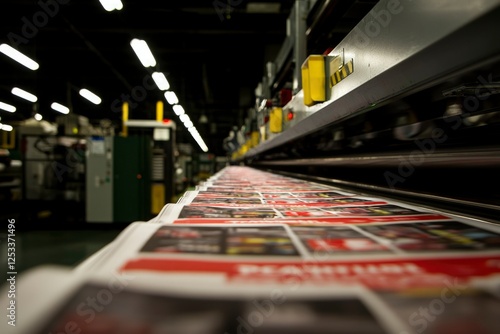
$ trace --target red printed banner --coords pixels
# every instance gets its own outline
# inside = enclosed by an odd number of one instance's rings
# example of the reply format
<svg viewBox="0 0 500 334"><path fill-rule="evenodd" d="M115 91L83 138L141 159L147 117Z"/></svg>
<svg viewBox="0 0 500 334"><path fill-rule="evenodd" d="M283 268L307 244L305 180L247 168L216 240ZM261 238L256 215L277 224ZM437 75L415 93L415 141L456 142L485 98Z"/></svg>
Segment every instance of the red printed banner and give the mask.
<svg viewBox="0 0 500 334"><path fill-rule="evenodd" d="M451 278L461 283L468 283L471 278L495 277L500 280L500 256L482 256L466 258L444 258L381 260L359 261L332 261L318 262L296 261L292 262L276 261L265 262L234 260L227 261L213 260L193 260L166 258L162 259L143 258L131 260L122 267L120 271L148 271L166 273L187 273L196 275L213 274L224 274L228 280L246 280L254 282L264 281L287 282L361 284L373 289L384 290L398 290L403 288L422 287L438 287L443 285L444 280Z"/></svg>

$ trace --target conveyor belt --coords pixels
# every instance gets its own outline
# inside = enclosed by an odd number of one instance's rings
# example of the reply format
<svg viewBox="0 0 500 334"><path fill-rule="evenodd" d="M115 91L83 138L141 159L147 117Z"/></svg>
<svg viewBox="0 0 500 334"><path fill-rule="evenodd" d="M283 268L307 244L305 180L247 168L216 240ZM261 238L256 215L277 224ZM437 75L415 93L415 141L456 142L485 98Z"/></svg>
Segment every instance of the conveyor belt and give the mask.
<svg viewBox="0 0 500 334"><path fill-rule="evenodd" d="M500 227L487 222L395 200L389 197L367 196L365 190L345 191L356 186L347 182L316 177L313 182L302 180L308 176L298 174L269 172L242 166L229 166L184 195L177 203L168 203L154 221L132 223L111 243L78 267L73 273L56 268L45 267L27 274L19 282L17 300L29 316L20 322L18 334L61 332L70 324L88 334L103 328L102 333L144 332L217 334L221 333L412 334L457 333L456 324L468 329L481 327L484 334L497 334L500 330L496 317L500 303L497 295L500 254ZM434 321L422 324L425 319L418 310L430 311ZM0 300L3 304L8 294L3 290ZM0 332L4 333L7 325L0 322Z"/></svg>
<svg viewBox="0 0 500 334"><path fill-rule="evenodd" d="M500 202L497 198L491 204L480 202L480 198L476 197L466 200L450 196L443 195L443 193L427 193L414 191L394 189L375 185L332 178L309 175L293 172L289 172L272 169L268 169L267 171L314 182L340 187L349 190L359 191L376 196L381 196L409 202L423 206L442 210L457 215L463 215L479 219L485 219L493 223L500 224Z"/></svg>

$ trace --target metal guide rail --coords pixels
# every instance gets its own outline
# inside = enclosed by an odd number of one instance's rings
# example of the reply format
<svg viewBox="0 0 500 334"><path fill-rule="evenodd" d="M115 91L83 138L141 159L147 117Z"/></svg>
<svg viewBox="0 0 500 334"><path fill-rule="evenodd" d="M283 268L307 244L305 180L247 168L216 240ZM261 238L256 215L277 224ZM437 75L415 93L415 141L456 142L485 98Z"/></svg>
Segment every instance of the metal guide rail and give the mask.
<svg viewBox="0 0 500 334"><path fill-rule="evenodd" d="M490 33L499 29L500 5L499 1L486 1L472 10L463 2L403 2L401 11L391 16L391 24L361 45L360 34L377 21L372 15L388 11L390 1L381 1L331 53L354 61L354 72L331 89L331 99L316 105L314 112L283 132L249 150L239 162L251 166L291 172L386 189L390 194L396 191L417 193L468 202L477 207L497 207L500 203L498 174L500 141L500 41L498 36ZM453 16L448 12L451 6L464 15ZM494 212L488 212L486 216L497 219Z"/></svg>
<svg viewBox="0 0 500 334"><path fill-rule="evenodd" d="M329 55L354 60L354 72L331 88L331 98L325 102L314 105L315 111L278 135L249 150L242 159L236 162L249 166L342 186L383 196L399 198L496 222L500 221L500 44L499 35L492 36L490 32L500 30L500 1L486 1L472 10L463 2L404 2L402 12L391 16L390 24L360 46L360 34L377 21L373 14L388 11L390 1L380 1L373 9ZM453 16L449 14L450 5L465 15Z"/></svg>
<svg viewBox="0 0 500 334"><path fill-rule="evenodd" d="M340 178L346 174L331 178L332 172L329 168L323 170L315 168L315 164L321 164L321 161L303 160L298 164L290 163L296 168L288 168L281 166L279 170L271 163L260 165L265 166L267 171L342 188L348 190L360 191L375 196L381 196L448 212L457 215L461 215L489 221L500 225L500 196L495 185L499 182L497 178L480 170L470 171L471 176L463 176L464 171L454 173L444 169L438 179L424 179L430 175L422 170L418 170L422 176L412 181L413 188L392 188L387 186L387 180L385 176L382 184L374 183L370 175L366 176L367 171L362 169L358 170L348 169L347 174L355 174L349 178ZM381 176L389 171L383 169L372 171L373 174L379 172ZM330 175L328 176L317 176L310 174L312 170L319 175ZM313 167L308 170L303 168L307 164ZM446 177L448 184L447 190L445 182ZM365 178L361 178L360 174L365 174ZM329 166L328 162L323 161L325 165ZM431 177L436 177L435 172Z"/></svg>

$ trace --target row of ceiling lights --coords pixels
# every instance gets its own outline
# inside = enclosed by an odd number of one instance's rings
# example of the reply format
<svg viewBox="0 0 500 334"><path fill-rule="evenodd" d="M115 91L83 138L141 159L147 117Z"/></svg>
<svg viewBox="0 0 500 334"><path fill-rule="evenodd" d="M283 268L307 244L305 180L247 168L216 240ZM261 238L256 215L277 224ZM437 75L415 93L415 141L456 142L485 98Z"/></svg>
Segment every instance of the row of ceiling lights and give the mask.
<svg viewBox="0 0 500 334"><path fill-rule="evenodd" d="M29 69L34 71L39 69L39 64L35 61L14 48L7 44L4 43L0 45L0 52L21 64ZM18 87L14 87L11 91L12 94L24 99L30 102L34 103L38 101L37 96ZM64 114L70 113L68 108L56 102L51 104L51 108L55 110ZM0 101L0 109L13 113L18 109L14 106ZM35 119L39 121L43 119L43 116L38 113L34 115ZM9 126L9 131L13 130L11 126ZM3 124L0 129L3 129Z"/></svg>
<svg viewBox="0 0 500 334"><path fill-rule="evenodd" d="M40 67L37 62L15 49L6 43L0 45L0 52L11 58L21 64L25 66L31 70L36 71ZM12 94L33 103L37 102L39 98L35 95L18 87L14 87L11 91ZM101 98L87 89L84 88L79 91L80 95L95 104L99 104L102 102ZM69 114L69 108L57 102L53 102L50 107L54 110L64 114ZM0 109L10 112L15 112L17 108L4 102L0 102ZM42 115L38 114L34 117L38 120L42 119Z"/></svg>
<svg viewBox="0 0 500 334"><path fill-rule="evenodd" d="M154 72L152 75L153 80L161 91L165 91L164 95L167 102L171 105L175 113L183 123L186 128L191 134L197 143L204 152L208 152L208 148L198 131L180 103L175 93L170 89L170 85L164 74L160 72ZM144 67L155 67L157 63L146 41L137 39L134 39L129 43Z"/></svg>
<svg viewBox="0 0 500 334"><path fill-rule="evenodd" d="M200 147L204 152L208 152L208 148L198 131L180 103L175 93L170 89L170 85L164 74L160 72L154 72L152 75L153 80L161 91L165 91L164 95L166 100L172 107L175 113L183 123L186 128L190 133ZM143 66L147 68L150 67L155 67L157 63L146 41L138 39L134 39L129 43ZM105 10L110 11L123 9L123 5L120 0L100 0L101 3Z"/></svg>
<svg viewBox="0 0 500 334"><path fill-rule="evenodd" d="M166 100L172 107L174 111L200 147L204 152L208 152L208 148L203 139L182 106L180 104L175 92L171 91L169 82L163 73L159 72L155 72L151 75L155 83L161 91L165 91L164 95ZM144 67L152 67L156 66L156 61L145 40L134 39L129 43ZM23 65L32 70L36 70L40 67L38 63L7 44L0 44L0 52L8 56ZM33 94L17 87L13 87L12 94L34 103L39 99ZM105 10L109 11L122 9L123 5L120 0L100 0ZM80 89L79 94L84 98L97 105L102 102L101 98L87 89ZM69 108L54 101L51 105L52 109L61 113L66 114L70 112ZM16 112L16 107L0 101L0 109L10 112ZM11 131L12 127L0 124L0 129ZM37 121L42 119L42 116L38 113L34 116Z"/></svg>
<svg viewBox="0 0 500 334"><path fill-rule="evenodd" d="M0 45L0 52L32 70L36 70L39 68L39 64L35 61L17 50L13 48L9 45L4 43ZM31 93L15 86L11 91L12 94L33 103L38 102L38 97ZM102 102L101 98L87 89L81 89L79 92L80 95L96 105L100 104ZM61 113L66 114L70 112L69 108L57 102L52 102L51 107L52 109ZM13 113L18 109L14 106L4 102L0 102L0 109ZM41 114L37 113L34 118L39 121L43 119Z"/></svg>

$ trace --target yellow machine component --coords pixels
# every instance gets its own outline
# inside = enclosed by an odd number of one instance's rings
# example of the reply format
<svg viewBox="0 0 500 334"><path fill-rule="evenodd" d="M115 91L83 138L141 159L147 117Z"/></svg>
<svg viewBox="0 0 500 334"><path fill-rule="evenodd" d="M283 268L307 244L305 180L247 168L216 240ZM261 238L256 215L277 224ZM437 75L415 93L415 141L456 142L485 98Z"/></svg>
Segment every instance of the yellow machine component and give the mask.
<svg viewBox="0 0 500 334"><path fill-rule="evenodd" d="M260 134L261 142L263 142L267 140L266 133L266 127L265 125L260 127Z"/></svg>
<svg viewBox="0 0 500 334"><path fill-rule="evenodd" d="M329 74L331 75L336 72L342 68L344 64L343 61L343 51L342 53L336 56L333 56L327 57L329 65Z"/></svg>
<svg viewBox="0 0 500 334"><path fill-rule="evenodd" d="M156 108L156 121L161 122L163 122L164 112L164 105L162 101L157 101Z"/></svg>
<svg viewBox="0 0 500 334"><path fill-rule="evenodd" d="M152 192L151 193L151 213L154 214L158 214L166 203L165 196L165 185L160 183L153 183L151 187Z"/></svg>
<svg viewBox="0 0 500 334"><path fill-rule="evenodd" d="M282 108L278 107L274 107L270 112L269 125L270 132L274 133L278 133L282 132L283 128L283 113Z"/></svg>
<svg viewBox="0 0 500 334"><path fill-rule="evenodd" d="M122 106L122 136L127 137L128 135L128 129L126 125L125 124L129 117L129 106L128 102L124 102Z"/></svg>
<svg viewBox="0 0 500 334"><path fill-rule="evenodd" d="M255 147L258 146L260 137L260 132L258 131L253 131L251 134L251 147Z"/></svg>
<svg viewBox="0 0 500 334"><path fill-rule="evenodd" d="M0 147L3 149L14 149L15 147L15 130L13 130L9 132L7 131L1 131L2 133L2 139Z"/></svg>
<svg viewBox="0 0 500 334"><path fill-rule="evenodd" d="M251 138L249 138L246 142L246 144L249 150L250 149L254 146L252 145L253 143L253 142Z"/></svg>
<svg viewBox="0 0 500 334"><path fill-rule="evenodd" d="M248 151L249 149L247 144L244 144L240 147L239 152L240 156L241 156L245 155Z"/></svg>
<svg viewBox="0 0 500 334"><path fill-rule="evenodd" d="M304 105L310 106L318 102L324 102L326 98L326 93L325 88L326 84L325 65L324 55L310 55L302 65L301 69L302 75L302 85L304 96Z"/></svg>
<svg viewBox="0 0 500 334"><path fill-rule="evenodd" d="M353 63L353 59L352 59L344 65L340 67L337 71L333 72L330 73L332 73L330 77L329 83L331 88L343 80L348 76L353 73L354 69Z"/></svg>

